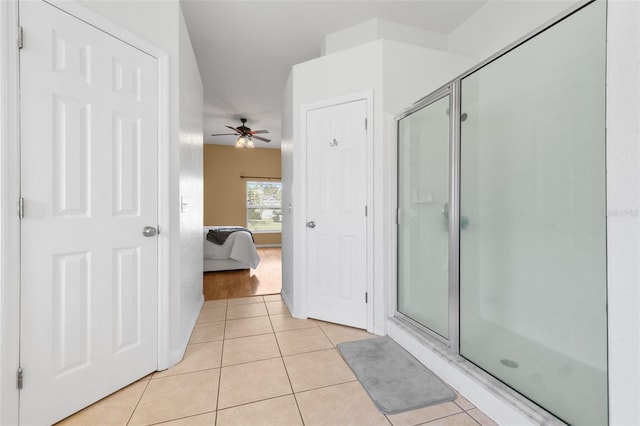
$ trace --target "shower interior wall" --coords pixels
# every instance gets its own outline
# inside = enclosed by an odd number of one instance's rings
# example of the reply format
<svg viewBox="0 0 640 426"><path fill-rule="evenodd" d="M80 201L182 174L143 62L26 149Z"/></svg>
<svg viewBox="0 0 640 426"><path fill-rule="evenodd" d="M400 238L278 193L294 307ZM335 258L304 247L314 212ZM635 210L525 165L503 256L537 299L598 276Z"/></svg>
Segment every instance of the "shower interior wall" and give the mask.
<svg viewBox="0 0 640 426"><path fill-rule="evenodd" d="M640 183L638 163L639 149L637 145L640 129L636 123L640 110L640 80L637 76L640 68L640 31L636 23L640 20L640 6L634 2L609 1L607 7L607 144L606 155L607 183L607 252L608 352L609 424L640 424L640 410L635 401L640 400L640 322L637 313L640 308L640 293L636 284L640 275L640 237L639 203ZM585 2L508 2L490 1L449 37L449 48L483 60L564 13L566 9ZM456 368L461 360L425 343L423 339L391 319L388 323L389 334L500 424L537 424L525 405L516 400L499 396L494 387L466 371ZM575 353L570 341L557 337L560 350ZM507 311L492 313L497 322L508 321ZM593 364L602 363L601 359L583 358L585 363Z"/></svg>

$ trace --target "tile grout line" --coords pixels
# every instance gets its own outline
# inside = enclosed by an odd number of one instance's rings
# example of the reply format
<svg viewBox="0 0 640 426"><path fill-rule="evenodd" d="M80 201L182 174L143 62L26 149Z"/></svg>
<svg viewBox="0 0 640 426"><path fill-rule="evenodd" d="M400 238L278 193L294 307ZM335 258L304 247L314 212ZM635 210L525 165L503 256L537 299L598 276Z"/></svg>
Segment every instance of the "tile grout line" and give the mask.
<svg viewBox="0 0 640 426"><path fill-rule="evenodd" d="M468 417L475 423L481 426L481 425L476 419L469 415L463 410L462 412L456 413L451 414L446 416L435 418L425 422L417 424L416 426L423 426L431 424L434 422L448 418L462 414L464 414Z"/></svg>
<svg viewBox="0 0 640 426"><path fill-rule="evenodd" d="M303 352L294 353L286 355L283 355L283 359L285 357L289 357L307 354L317 353L320 352L334 350L332 351L337 351L339 355L341 355L339 351L338 351L336 347L330 347L332 348L316 349L312 350Z"/></svg>
<svg viewBox="0 0 640 426"><path fill-rule="evenodd" d="M215 413L215 409L214 411L209 411L201 413L194 414L176 418L154 423L151 423L144 426L155 426L164 424L180 420L182 420L211 413Z"/></svg>
<svg viewBox="0 0 640 426"><path fill-rule="evenodd" d="M273 333L269 332L268 332L266 333L250 334L246 335L233 337L228 339L228 340L241 339L239 338L252 337L261 336L271 334Z"/></svg>
<svg viewBox="0 0 640 426"><path fill-rule="evenodd" d="M265 332L258 333L254 334L242 335L231 337L228 338L228 340L238 339L241 338L257 336L270 334L274 333L270 318L269 317L269 322L271 330L271 331L265 333ZM266 316L264 314L263 316L244 318L236 319L232 319L228 321L237 321L247 319L261 318ZM225 331L225 339L226 337L226 329Z"/></svg>
<svg viewBox="0 0 640 426"><path fill-rule="evenodd" d="M218 322L223 322L226 320L222 319L224 320L219 320L205 321L197 322L196 325L205 324L213 323Z"/></svg>
<svg viewBox="0 0 640 426"><path fill-rule="evenodd" d="M244 317L234 318L226 318L229 320L237 320L253 318L268 316L269 316L268 313L267 314L253 315L248 316ZM258 304L253 304L256 305Z"/></svg>
<svg viewBox="0 0 640 426"><path fill-rule="evenodd" d="M272 400L294 395L293 393L288 393L290 394L279 395L265 398L256 400L255 401L245 402L220 409L221 410L216 410L217 412L222 411L224 411L254 404Z"/></svg>
<svg viewBox="0 0 640 426"><path fill-rule="evenodd" d="M416 426L428 425L429 424L436 421L444 419L450 417L465 413L464 409L461 411L456 413L452 413L447 415L436 417L426 421L427 422L418 423ZM395 413L398 414L403 414L401 413ZM433 406L437 405L436 403L435 405L431 405Z"/></svg>
<svg viewBox="0 0 640 426"><path fill-rule="evenodd" d="M322 332L329 341L333 347L333 348L337 350L337 344L334 344L334 343L331 339L327 334L323 328L322 326L319 326Z"/></svg>
<svg viewBox="0 0 640 426"><path fill-rule="evenodd" d="M152 377L150 377L146 384L131 413L125 425L129 425L144 395L148 387L151 382Z"/></svg>
<svg viewBox="0 0 640 426"><path fill-rule="evenodd" d="M231 299L232 300L242 299L242 297L238 298L226 298L227 302L227 306L236 306L249 305L259 303L265 303L264 298L265 297L261 295L257 295L255 296L248 296L246 297L256 298L260 298L263 300L257 301L247 301L247 303L236 303L230 304L228 303ZM224 300L222 299L217 299L220 300Z"/></svg>
<svg viewBox="0 0 640 426"><path fill-rule="evenodd" d="M150 379L150 381L152 380L157 381L181 376L194 373L200 373L213 370L219 369L222 367L214 367L212 368L204 368L173 374ZM211 343L217 343L215 342L208 342ZM162 370L165 371L170 370L168 369L166 370Z"/></svg>
<svg viewBox="0 0 640 426"><path fill-rule="evenodd" d="M336 383L328 384L330 385L321 386L312 389L308 389L298 392L300 394L318 390L321 389L336 387L351 383L360 382L358 381L360 380L356 379L355 380L345 381L347 382Z"/></svg>
<svg viewBox="0 0 640 426"><path fill-rule="evenodd" d="M243 365L249 364L262 361L274 360L275 359L282 358L282 356L272 356L274 357L270 357L256 360L252 361L247 361L239 362L234 364L224 365L221 368L233 367ZM254 336L248 336L251 337L256 337ZM267 335L266 333L265 336Z"/></svg>
<svg viewBox="0 0 640 426"><path fill-rule="evenodd" d="M468 416L472 418L472 420L476 422L478 425L482 426L482 423L473 416L468 413L468 410L467 410L462 411Z"/></svg>
<svg viewBox="0 0 640 426"><path fill-rule="evenodd" d="M282 363L285 369L294 400L303 426L305 425L304 419L299 405L295 390L294 389L286 363L284 361L284 356L281 349L279 340L278 340L275 329L273 333L276 342ZM269 319L272 329L274 329L273 323L269 314Z"/></svg>
<svg viewBox="0 0 640 426"><path fill-rule="evenodd" d="M239 407L245 406L257 403L276 399L291 395L294 395L293 388L291 384L289 379L291 389L291 393L288 393L260 399L252 401L244 402L239 404L226 407L217 410L217 412L226 410ZM281 359L285 368L286 373L286 364L285 366L282 357L273 357L275 358L264 359L266 360L251 361L253 362L257 362L269 360ZM234 364L237 365L243 365L241 364ZM217 416L216 419L217 422ZM252 362L247 362L250 363Z"/></svg>
<svg viewBox="0 0 640 426"><path fill-rule="evenodd" d="M301 390L296 393L303 393L331 387L342 385L355 382L359 382L357 378L353 380L349 380L337 383L333 383L328 385L325 385L307 389Z"/></svg>
<svg viewBox="0 0 640 426"><path fill-rule="evenodd" d="M234 364L223 366L222 365L224 353L224 342L227 340L234 340L249 337L273 335L277 345L278 345L279 356L275 357L258 360L259 361L264 361L268 360L281 359L286 372L286 368L278 343L269 315L265 316L269 317L269 321L272 332L253 335L241 336L226 339L226 326L225 329L223 339L223 353L221 357L220 378L218 385L219 389L216 407L216 425L218 421L218 413L219 411L242 406L252 404L258 402L279 398L287 395L282 395L249 402L228 407L221 409L219 407L220 388L222 375L222 369L225 368L247 364L258 361L250 361ZM293 395L293 389L289 379L291 390ZM254 303L252 304L265 303L264 301ZM252 318L258 318L256 317L249 317ZM240 304L235 306L241 306ZM244 319L243 317L238 319ZM261 315L260 317L266 315Z"/></svg>
<svg viewBox="0 0 640 426"><path fill-rule="evenodd" d="M457 402L458 396L465 398L457 392L458 391L454 389L454 390L456 393L456 399L453 400L452 402L453 402L464 412L477 408L477 407L472 404L472 407L468 409L466 409ZM469 404L471 404L470 401ZM466 398L465 399L466 401ZM468 403L468 400L467 401Z"/></svg>
<svg viewBox="0 0 640 426"><path fill-rule="evenodd" d="M217 395L216 399L215 412L215 425L219 424L218 423L219 402L221 390L222 375L222 371L223 367L222 366L224 354L224 351L226 336L227 314L228 310L228 298L227 303L225 309L225 318L222 339L222 345L220 359L220 364L218 380Z"/></svg>

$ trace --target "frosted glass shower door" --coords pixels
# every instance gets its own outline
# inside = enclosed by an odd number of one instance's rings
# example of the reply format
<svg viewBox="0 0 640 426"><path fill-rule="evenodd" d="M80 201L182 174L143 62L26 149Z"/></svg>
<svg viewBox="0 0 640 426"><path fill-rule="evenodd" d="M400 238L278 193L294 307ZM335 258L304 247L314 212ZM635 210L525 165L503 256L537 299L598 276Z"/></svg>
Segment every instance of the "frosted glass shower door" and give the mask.
<svg viewBox="0 0 640 426"><path fill-rule="evenodd" d="M447 95L399 120L398 177L398 290L397 311L446 339L449 337L448 322L449 315L448 242L449 162L450 95Z"/></svg>
<svg viewBox="0 0 640 426"><path fill-rule="evenodd" d="M606 209L605 200L605 1L596 1L463 79L461 83L461 111L469 116L461 125L461 155L460 200L461 215L468 216L475 226L460 231L460 354L569 424L580 425L606 425L607 421Z"/></svg>

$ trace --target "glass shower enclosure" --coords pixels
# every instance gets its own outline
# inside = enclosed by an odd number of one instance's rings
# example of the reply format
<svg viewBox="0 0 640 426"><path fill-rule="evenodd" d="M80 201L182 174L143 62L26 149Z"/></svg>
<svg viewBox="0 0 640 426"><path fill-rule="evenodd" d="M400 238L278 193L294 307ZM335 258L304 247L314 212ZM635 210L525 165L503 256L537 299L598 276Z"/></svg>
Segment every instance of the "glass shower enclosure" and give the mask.
<svg viewBox="0 0 640 426"><path fill-rule="evenodd" d="M606 236L605 103L606 1L596 0L507 51L483 63L398 117L398 231L397 315L445 343L465 359L521 395L570 424L604 425L608 423L607 386Z"/></svg>
<svg viewBox="0 0 640 426"><path fill-rule="evenodd" d="M449 152L451 132L449 114L452 104L451 90L445 90L426 102L429 104L404 117L398 130L398 152L400 164L398 180L398 312L444 339L449 339L449 207L450 181Z"/></svg>

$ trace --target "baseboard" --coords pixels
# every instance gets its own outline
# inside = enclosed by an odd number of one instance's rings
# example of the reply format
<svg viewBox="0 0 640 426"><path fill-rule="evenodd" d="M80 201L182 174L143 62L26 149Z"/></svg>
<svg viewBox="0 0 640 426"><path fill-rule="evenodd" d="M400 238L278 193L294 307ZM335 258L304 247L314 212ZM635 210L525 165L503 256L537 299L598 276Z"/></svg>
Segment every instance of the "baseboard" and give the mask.
<svg viewBox="0 0 640 426"><path fill-rule="evenodd" d="M195 311L189 323L188 329L189 331L184 337L180 348L176 351L171 354L170 364L168 368L172 367L178 363L183 360L186 349L188 345L194 328L197 322L198 317L203 306L205 301L204 299L204 295L202 295L198 303L198 307Z"/></svg>
<svg viewBox="0 0 640 426"><path fill-rule="evenodd" d="M378 327L374 327L372 333L379 336L386 336L387 334L386 330L384 326L376 326Z"/></svg>
<svg viewBox="0 0 640 426"><path fill-rule="evenodd" d="M286 293L283 288L280 293L283 300L289 311L294 318L299 318L296 314L296 312L294 312L292 303L289 297Z"/></svg>
<svg viewBox="0 0 640 426"><path fill-rule="evenodd" d="M256 248L280 248L283 246L280 244L258 244L257 243Z"/></svg>

